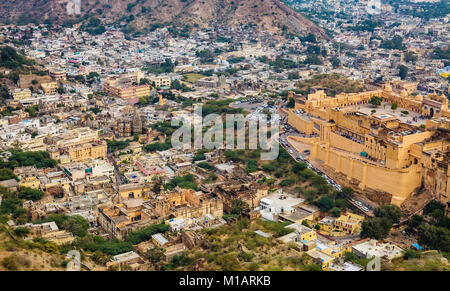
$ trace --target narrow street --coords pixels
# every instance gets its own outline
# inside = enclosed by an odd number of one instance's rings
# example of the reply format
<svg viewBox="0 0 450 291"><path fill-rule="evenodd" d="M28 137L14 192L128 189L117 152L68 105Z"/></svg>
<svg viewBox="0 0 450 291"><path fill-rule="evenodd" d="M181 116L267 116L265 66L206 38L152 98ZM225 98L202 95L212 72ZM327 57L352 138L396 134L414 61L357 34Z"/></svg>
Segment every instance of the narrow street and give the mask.
<svg viewBox="0 0 450 291"><path fill-rule="evenodd" d="M115 178L116 194L118 194L119 186L124 183L121 176L117 165L114 159L110 153L108 153L107 156L108 160L114 168Z"/></svg>

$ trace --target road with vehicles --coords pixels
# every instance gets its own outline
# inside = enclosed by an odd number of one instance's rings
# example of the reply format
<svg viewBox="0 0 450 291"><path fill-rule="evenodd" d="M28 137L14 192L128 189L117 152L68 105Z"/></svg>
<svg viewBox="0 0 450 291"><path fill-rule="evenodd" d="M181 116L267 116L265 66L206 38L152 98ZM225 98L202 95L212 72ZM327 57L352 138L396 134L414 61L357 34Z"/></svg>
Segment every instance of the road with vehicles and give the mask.
<svg viewBox="0 0 450 291"><path fill-rule="evenodd" d="M284 122L283 126L285 131L280 132L280 145L290 154L292 158L298 162L302 162L306 164L308 168L324 178L336 191L342 191L342 186L339 184L325 173L319 169L315 167L305 158L304 154L299 153L287 140L287 136L304 136L288 124ZM347 199L353 206L357 208L366 215L370 217L374 216L372 206L360 201L355 197L352 198L348 197Z"/></svg>

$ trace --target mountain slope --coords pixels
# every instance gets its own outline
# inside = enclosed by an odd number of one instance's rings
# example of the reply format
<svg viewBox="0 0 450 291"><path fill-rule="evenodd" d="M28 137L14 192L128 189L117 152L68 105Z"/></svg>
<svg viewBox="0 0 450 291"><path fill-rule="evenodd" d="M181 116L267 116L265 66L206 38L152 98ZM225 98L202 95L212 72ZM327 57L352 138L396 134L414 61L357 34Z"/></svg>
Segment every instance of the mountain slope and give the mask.
<svg viewBox="0 0 450 291"><path fill-rule="evenodd" d="M81 16L67 15L67 4L70 0L0 0L0 22L24 24L30 22L39 23L51 18L52 22L63 23L69 21L75 22L95 17L102 19L102 23L111 23L115 21L125 21L139 30L154 23L171 23L181 26L197 26L203 28L217 26L229 26L250 25L255 26L261 30L266 30L272 32L279 32L283 29L302 34L312 33L318 36L325 36L324 31L313 23L278 0L81 0Z"/></svg>

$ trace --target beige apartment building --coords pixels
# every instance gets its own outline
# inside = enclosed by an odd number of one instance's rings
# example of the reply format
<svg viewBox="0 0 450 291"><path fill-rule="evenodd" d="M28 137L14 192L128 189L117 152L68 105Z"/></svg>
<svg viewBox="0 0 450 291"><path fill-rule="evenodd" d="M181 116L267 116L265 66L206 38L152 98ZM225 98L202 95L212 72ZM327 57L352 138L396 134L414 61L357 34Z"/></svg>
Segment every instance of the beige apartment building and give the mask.
<svg viewBox="0 0 450 291"><path fill-rule="evenodd" d="M27 88L23 89L18 88L14 89L12 93L13 97L14 100L17 101L28 99L32 98L31 97L31 90Z"/></svg>
<svg viewBox="0 0 450 291"><path fill-rule="evenodd" d="M108 77L105 81L104 86L105 91L112 96L125 99L138 98L150 95L150 85L139 85L140 81L144 76L142 72L138 71L138 72L117 76L112 77Z"/></svg>

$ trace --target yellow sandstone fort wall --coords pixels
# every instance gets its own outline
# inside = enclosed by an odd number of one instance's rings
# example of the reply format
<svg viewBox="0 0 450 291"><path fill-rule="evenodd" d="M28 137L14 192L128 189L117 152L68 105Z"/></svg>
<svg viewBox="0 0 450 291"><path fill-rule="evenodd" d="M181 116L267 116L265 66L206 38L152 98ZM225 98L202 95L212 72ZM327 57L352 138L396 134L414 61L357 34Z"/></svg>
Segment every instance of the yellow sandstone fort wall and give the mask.
<svg viewBox="0 0 450 291"><path fill-rule="evenodd" d="M288 141L291 140L296 141L310 145L314 144L314 143L319 141L320 139L319 137L309 138L310 137L293 136L289 136L287 137ZM292 146L298 150L296 146L294 145Z"/></svg>
<svg viewBox="0 0 450 291"><path fill-rule="evenodd" d="M308 122L308 121L302 119L302 118L295 114L291 111L289 111L288 114L288 123L295 128L301 132L305 133L306 134L312 134L313 132L313 123L312 121Z"/></svg>
<svg viewBox="0 0 450 291"><path fill-rule="evenodd" d="M421 186L421 170L419 165L414 165L405 169L389 169L368 163L351 156L326 147L322 147L317 143L312 147L311 154L311 158L321 160L337 171L347 176L348 180L355 179L360 181L359 186L361 190L368 188L381 191L386 192L392 195L392 199L391 203L399 205L416 189Z"/></svg>
<svg viewBox="0 0 450 291"><path fill-rule="evenodd" d="M362 144L351 141L350 140L335 133L331 132L329 134L329 141L331 146L340 148L340 149L351 152L355 153L359 153L363 151L364 151L364 145Z"/></svg>

